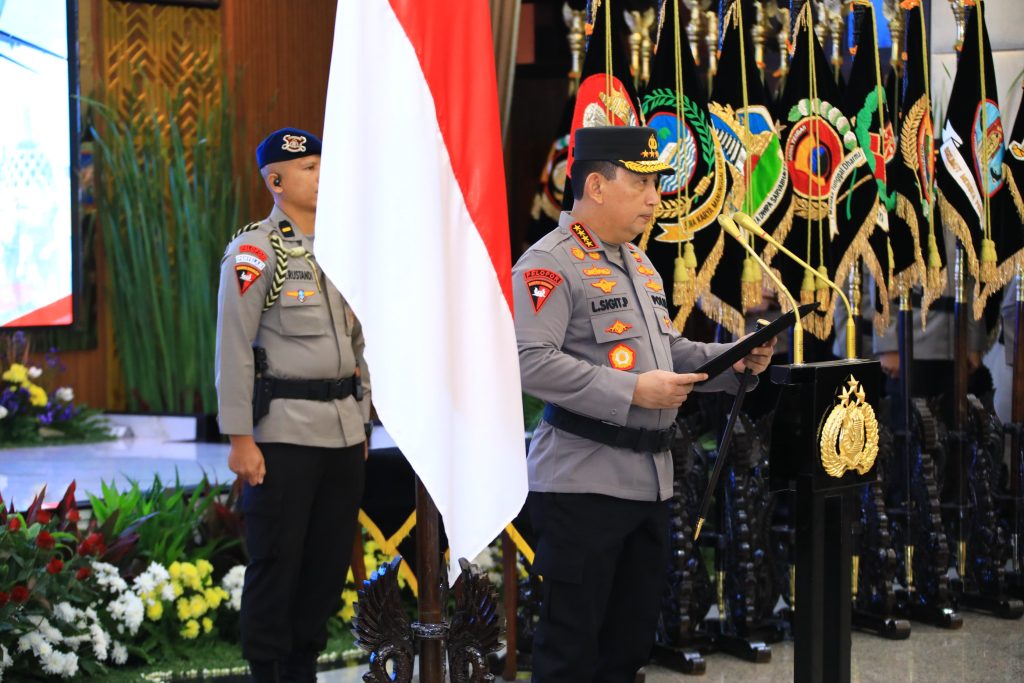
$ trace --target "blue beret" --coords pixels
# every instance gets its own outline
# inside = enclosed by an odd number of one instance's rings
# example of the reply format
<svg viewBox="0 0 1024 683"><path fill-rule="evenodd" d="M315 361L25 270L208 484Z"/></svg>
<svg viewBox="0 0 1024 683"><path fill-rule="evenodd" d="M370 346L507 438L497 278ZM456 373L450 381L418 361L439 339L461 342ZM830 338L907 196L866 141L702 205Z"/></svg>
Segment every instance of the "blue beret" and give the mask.
<svg viewBox="0 0 1024 683"><path fill-rule="evenodd" d="M258 146L256 150L257 167L261 169L271 163L321 154L322 145L321 140L314 135L304 130L293 128L283 128L268 135Z"/></svg>

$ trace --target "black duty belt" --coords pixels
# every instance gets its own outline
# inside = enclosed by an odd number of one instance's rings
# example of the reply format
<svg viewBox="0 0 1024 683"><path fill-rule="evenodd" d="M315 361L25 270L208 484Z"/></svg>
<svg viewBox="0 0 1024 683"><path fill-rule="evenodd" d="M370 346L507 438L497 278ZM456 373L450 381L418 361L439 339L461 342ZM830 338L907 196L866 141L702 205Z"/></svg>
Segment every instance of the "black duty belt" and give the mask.
<svg viewBox="0 0 1024 683"><path fill-rule="evenodd" d="M641 428L624 427L574 413L554 405L546 404L543 419L554 427L573 434L610 446L629 449L639 452L660 452L670 449L676 430L675 424L668 428L652 430Z"/></svg>
<svg viewBox="0 0 1024 683"><path fill-rule="evenodd" d="M338 400L353 396L358 400L362 399L363 392L360 378L354 375L346 378L327 380L298 380L267 377L263 379L270 384L270 394L272 399L295 399L319 401L327 401Z"/></svg>

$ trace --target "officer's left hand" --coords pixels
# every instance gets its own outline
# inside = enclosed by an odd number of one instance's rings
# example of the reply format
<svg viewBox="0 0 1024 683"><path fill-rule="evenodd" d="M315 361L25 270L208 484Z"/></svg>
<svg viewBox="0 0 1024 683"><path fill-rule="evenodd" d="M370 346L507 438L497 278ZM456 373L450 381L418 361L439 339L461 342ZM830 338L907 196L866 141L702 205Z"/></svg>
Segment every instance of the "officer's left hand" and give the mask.
<svg viewBox="0 0 1024 683"><path fill-rule="evenodd" d="M741 373L748 369L755 375L759 374L765 370L770 363L778 337L774 337L764 344L753 349L745 358L738 361L733 365L734 370Z"/></svg>

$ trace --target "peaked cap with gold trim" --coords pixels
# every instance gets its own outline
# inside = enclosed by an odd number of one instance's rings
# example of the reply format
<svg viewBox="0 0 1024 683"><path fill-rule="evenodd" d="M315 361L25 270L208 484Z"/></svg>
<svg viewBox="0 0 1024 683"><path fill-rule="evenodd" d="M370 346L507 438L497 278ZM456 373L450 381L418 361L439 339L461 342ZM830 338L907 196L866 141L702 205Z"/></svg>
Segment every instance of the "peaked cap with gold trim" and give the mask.
<svg viewBox="0 0 1024 683"><path fill-rule="evenodd" d="M574 134L574 146L573 153L574 161L607 161L623 167L636 173L645 173L675 174L675 168L659 159L657 133L653 128L632 126L597 126L577 128Z"/></svg>

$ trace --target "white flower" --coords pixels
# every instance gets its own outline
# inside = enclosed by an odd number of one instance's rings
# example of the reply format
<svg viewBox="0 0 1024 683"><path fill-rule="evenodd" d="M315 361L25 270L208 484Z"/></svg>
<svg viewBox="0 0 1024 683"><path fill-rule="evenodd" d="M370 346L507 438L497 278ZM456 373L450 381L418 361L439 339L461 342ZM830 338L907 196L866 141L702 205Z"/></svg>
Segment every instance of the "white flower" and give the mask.
<svg viewBox="0 0 1024 683"><path fill-rule="evenodd" d="M92 623L89 629L92 640L92 645L97 661L101 662L106 660L108 656L108 650L110 643L110 636L96 623Z"/></svg>
<svg viewBox="0 0 1024 683"><path fill-rule="evenodd" d="M70 387L61 387L56 390L55 395L58 400L69 403L74 400L74 390Z"/></svg>
<svg viewBox="0 0 1024 683"><path fill-rule="evenodd" d="M67 602L60 602L55 605L53 611L55 617L59 620L69 624L73 624L80 619L80 617L83 613L71 605Z"/></svg>
<svg viewBox="0 0 1024 683"><path fill-rule="evenodd" d="M121 633L126 628L131 635L136 634L144 618L145 608L142 600L134 594L126 591L122 593L107 606L108 611L118 624L118 629Z"/></svg>
<svg viewBox="0 0 1024 683"><path fill-rule="evenodd" d="M126 663L128 658L128 652L125 646L121 642L114 641L111 654L111 659L114 664L118 665L122 665Z"/></svg>
<svg viewBox="0 0 1024 683"><path fill-rule="evenodd" d="M5 646L0 643L0 680L2 680L2 676L3 670L13 665L13 660Z"/></svg>
<svg viewBox="0 0 1024 683"><path fill-rule="evenodd" d="M120 593L125 591L128 587L127 583L121 578L117 568L110 564L98 561L94 561L92 564L93 573L99 586L107 588L111 593Z"/></svg>
<svg viewBox="0 0 1024 683"><path fill-rule="evenodd" d="M36 379L42 375L43 370L36 366L32 366L28 369L27 374L30 379Z"/></svg>
<svg viewBox="0 0 1024 683"><path fill-rule="evenodd" d="M245 569L245 565L235 565L225 576L222 582L222 587L229 595L228 606L235 611L239 611L240 607L242 590L244 583Z"/></svg>
<svg viewBox="0 0 1024 683"><path fill-rule="evenodd" d="M76 674L78 670L78 656L74 653L62 653L58 651L54 651L40 658L43 670L46 673L58 675L65 677L70 677Z"/></svg>
<svg viewBox="0 0 1024 683"><path fill-rule="evenodd" d="M169 601L173 602L177 597L175 593L173 585L168 582L163 584L161 591L160 596L163 601Z"/></svg>
<svg viewBox="0 0 1024 683"><path fill-rule="evenodd" d="M152 562L147 569L134 580L133 585L136 592L141 595L155 592L164 583L170 580L169 572L163 566L156 562Z"/></svg>
<svg viewBox="0 0 1024 683"><path fill-rule="evenodd" d="M0 419L4 419L9 413L8 409L0 404Z"/></svg>

